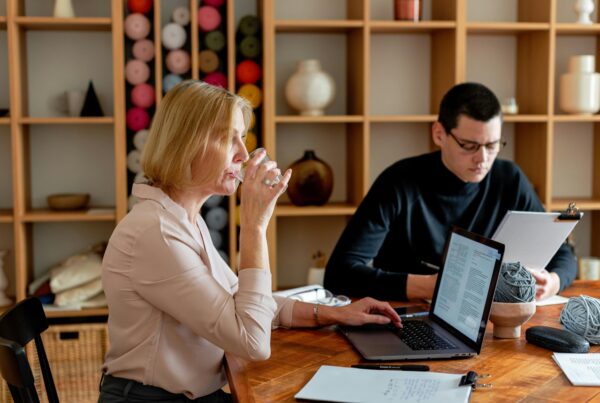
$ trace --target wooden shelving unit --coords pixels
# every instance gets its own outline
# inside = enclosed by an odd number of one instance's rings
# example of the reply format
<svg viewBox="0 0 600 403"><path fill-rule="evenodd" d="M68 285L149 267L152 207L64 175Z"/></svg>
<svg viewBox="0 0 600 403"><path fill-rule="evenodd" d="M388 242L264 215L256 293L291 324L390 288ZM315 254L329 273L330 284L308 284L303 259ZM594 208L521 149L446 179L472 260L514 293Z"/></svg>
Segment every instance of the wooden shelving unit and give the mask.
<svg viewBox="0 0 600 403"><path fill-rule="evenodd" d="M299 147L294 135L336 123L343 134L330 141L341 141L338 152L345 155L346 165L339 166L333 177L345 177L345 200L335 200L320 207L295 207L284 199L278 205L269 232L271 267L276 279L280 270L303 270L294 261L300 254L290 257L290 244L301 249L296 230L293 234L286 228L303 228L289 219L332 219L351 216L369 188L372 180L379 172L372 172L378 142L388 128L422 128L424 136L430 137L429 125L436 120L438 106L442 96L451 86L469 80L469 58L474 52L468 47L471 39L490 40L506 38L515 43L515 95L519 105L519 115L505 115L505 123L511 126L515 161L525 171L547 209L563 209L572 199L592 216L591 254L600 255L600 136L600 116L576 116L564 114L554 106L559 93L554 80L563 72L556 70L556 40L562 36L586 36L600 38L600 23L587 26L557 22L557 0L517 0L514 21L478 21L470 19L468 12L471 0L433 0L429 2L430 16L425 20L416 22L394 21L390 5L385 18L372 11L377 0L348 0L339 2L341 16L337 19L311 19L287 11L290 6L285 0L262 0L262 17L264 22L265 120L264 142L272 158L290 154L290 148ZM297 117L285 107L283 85L291 72L289 52L285 46L286 35L293 35L293 43L300 47L304 35L308 51L295 50L298 59L321 56L326 64L328 55L315 50L314 42L322 38L323 46L332 38L343 38L336 43L345 47L345 60L337 60L347 67L339 70L336 77L334 65L330 63L329 69L339 87L343 88L347 103L342 108L333 106L318 118ZM394 76L376 76L387 59L379 53L383 42L389 47L392 40L403 41L420 41L430 47L417 62L412 54L400 63L429 63L412 69L421 73L414 79L427 82L429 104L419 110L380 112L373 101L382 96L375 80L394 80ZM574 196L568 199L555 197L553 179L556 174L553 159L556 152L555 125L561 123L589 123L594 126L595 138L593 153L593 196L587 199ZM275 281L277 287L300 285ZM337 239L327 239L326 245L334 245ZM305 250L304 256L309 256L315 250ZM393 73L393 67L387 66L386 73ZM387 93L389 103L397 102ZM277 255L284 248L283 256Z"/></svg>

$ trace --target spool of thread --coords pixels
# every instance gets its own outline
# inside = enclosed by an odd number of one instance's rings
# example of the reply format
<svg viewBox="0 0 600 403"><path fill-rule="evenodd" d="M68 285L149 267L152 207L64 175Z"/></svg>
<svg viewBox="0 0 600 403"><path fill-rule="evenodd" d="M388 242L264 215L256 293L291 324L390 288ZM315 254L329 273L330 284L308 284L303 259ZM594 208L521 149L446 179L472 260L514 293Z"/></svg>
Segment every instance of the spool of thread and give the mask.
<svg viewBox="0 0 600 403"><path fill-rule="evenodd" d="M259 65L255 62L251 60L244 60L236 66L236 77L239 83L244 84L255 84L261 77L261 69Z"/></svg>
<svg viewBox="0 0 600 403"><path fill-rule="evenodd" d="M502 264L494 296L494 301L499 302L511 303L520 302L532 302L535 298L535 280L529 271L518 262L514 263L506 263Z"/></svg>
<svg viewBox="0 0 600 403"><path fill-rule="evenodd" d="M216 8L209 6L203 6L199 8L197 20L198 20L198 25L201 31L205 32L209 32L214 30L218 28L221 23L222 18L219 12Z"/></svg>
<svg viewBox="0 0 600 403"><path fill-rule="evenodd" d="M262 102L262 93L260 89L256 85L252 84L245 84L240 87L238 91L238 95L242 96L248 100L253 108L254 109L258 108Z"/></svg>
<svg viewBox="0 0 600 403"><path fill-rule="evenodd" d="M180 75L188 72L190 68L190 57L188 52L181 49L177 49L175 50L171 50L167 55L165 62L168 70L172 73Z"/></svg>
<svg viewBox="0 0 600 403"><path fill-rule="evenodd" d="M218 55L212 50L204 50L199 53L199 69L204 73L210 73L216 71L219 67L220 63Z"/></svg>
<svg viewBox="0 0 600 403"><path fill-rule="evenodd" d="M260 42L257 37L247 36L240 41L239 48L240 53L245 57L252 59L256 58L260 54L261 48Z"/></svg>
<svg viewBox="0 0 600 403"><path fill-rule="evenodd" d="M251 111L251 117L249 125L249 129L255 128L254 127L256 123L256 116L254 112L255 111Z"/></svg>
<svg viewBox="0 0 600 403"><path fill-rule="evenodd" d="M138 107L144 108L148 108L154 105L155 99L155 90L153 86L149 84L145 83L141 83L136 85L131 92L131 100L132 104Z"/></svg>
<svg viewBox="0 0 600 403"><path fill-rule="evenodd" d="M582 296L569 298L568 303L564 306L560 316L560 323L568 330L584 337L590 344L600 344L600 300L586 295L580 295Z"/></svg>
<svg viewBox="0 0 600 403"><path fill-rule="evenodd" d="M126 79L130 84L135 85L139 84L144 83L149 80L150 74L150 70L147 64L140 60L133 59L127 62L125 69L125 73Z"/></svg>
<svg viewBox="0 0 600 403"><path fill-rule="evenodd" d="M135 132L145 129L149 126L150 121L150 117L146 110L138 107L135 107L128 110L126 116L126 122L127 128Z"/></svg>
<svg viewBox="0 0 600 403"><path fill-rule="evenodd" d="M219 7L223 5L225 0L204 0L203 3L205 5L215 7Z"/></svg>
<svg viewBox="0 0 600 403"><path fill-rule="evenodd" d="M246 137L245 145L248 152L251 152L255 150L257 146L257 138L256 134L250 131L248 131Z"/></svg>
<svg viewBox="0 0 600 403"><path fill-rule="evenodd" d="M205 207L212 208L218 206L223 201L224 197L220 195L212 195L212 196L208 198L204 204Z"/></svg>
<svg viewBox="0 0 600 403"><path fill-rule="evenodd" d="M204 39L205 47L216 52L220 52L224 48L226 44L226 39L223 33L217 30L207 33Z"/></svg>
<svg viewBox="0 0 600 403"><path fill-rule="evenodd" d="M135 59L138 59L145 62L150 62L154 57L155 52L154 48L154 44L151 40L147 39L140 39L135 42L132 48L132 52Z"/></svg>
<svg viewBox="0 0 600 403"><path fill-rule="evenodd" d="M228 218L228 213L224 208L220 207L216 207L208 210L206 214L205 220L208 227L215 230L219 231L225 228L227 224Z"/></svg>
<svg viewBox="0 0 600 403"><path fill-rule="evenodd" d="M180 6L180 7L175 8L172 14L172 18L173 22L182 26L187 26L189 23L191 18L190 16L190 12L188 8L184 6Z"/></svg>
<svg viewBox="0 0 600 403"><path fill-rule="evenodd" d="M182 81L184 80L181 76L174 74L167 74L167 75L163 77L163 92L167 92Z"/></svg>
<svg viewBox="0 0 600 403"><path fill-rule="evenodd" d="M126 36L133 40L137 40L142 39L147 37L150 32L150 22L147 17L140 13L134 13L127 16L124 23L124 28Z"/></svg>
<svg viewBox="0 0 600 403"><path fill-rule="evenodd" d="M227 77L222 72L216 71L218 72L213 72L206 75L203 81L204 81L209 84L216 86L222 87L223 88L227 88Z"/></svg>
<svg viewBox="0 0 600 403"><path fill-rule="evenodd" d="M127 2L127 6L128 10L132 13L139 13L146 14L152 9L153 1L154 0L128 0Z"/></svg>
<svg viewBox="0 0 600 403"><path fill-rule="evenodd" d="M258 36L260 28L260 22L257 16L251 15L245 15L240 21L238 27L239 32L244 36Z"/></svg>
<svg viewBox="0 0 600 403"><path fill-rule="evenodd" d="M168 23L163 27L161 35L162 41L163 46L168 49L172 50L181 48L185 43L187 36L185 29L181 25L174 23Z"/></svg>
<svg viewBox="0 0 600 403"><path fill-rule="evenodd" d="M133 138L133 143L136 148L140 151L142 151L145 145L145 143L149 134L149 132L146 128L135 133L134 137Z"/></svg>
<svg viewBox="0 0 600 403"><path fill-rule="evenodd" d="M127 158L127 166L130 171L137 174L137 173L141 172L141 152L138 150L133 150L128 153Z"/></svg>

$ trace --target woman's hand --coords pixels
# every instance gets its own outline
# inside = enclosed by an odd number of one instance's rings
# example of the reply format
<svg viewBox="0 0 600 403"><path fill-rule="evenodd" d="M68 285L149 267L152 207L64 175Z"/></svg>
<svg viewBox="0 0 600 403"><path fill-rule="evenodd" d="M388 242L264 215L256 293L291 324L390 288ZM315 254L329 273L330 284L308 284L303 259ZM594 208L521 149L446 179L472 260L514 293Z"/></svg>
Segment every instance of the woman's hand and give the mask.
<svg viewBox="0 0 600 403"><path fill-rule="evenodd" d="M391 323L397 327L402 327L401 320L399 316L389 303L367 297L343 307L337 307L319 306L319 324L323 325L334 324L340 324L356 326L373 323L374 324L386 324Z"/></svg>
<svg viewBox="0 0 600 403"><path fill-rule="evenodd" d="M560 288L560 280L559 276L555 273L544 270L530 270L530 272L536 281L536 299L541 300L545 299L558 293Z"/></svg>

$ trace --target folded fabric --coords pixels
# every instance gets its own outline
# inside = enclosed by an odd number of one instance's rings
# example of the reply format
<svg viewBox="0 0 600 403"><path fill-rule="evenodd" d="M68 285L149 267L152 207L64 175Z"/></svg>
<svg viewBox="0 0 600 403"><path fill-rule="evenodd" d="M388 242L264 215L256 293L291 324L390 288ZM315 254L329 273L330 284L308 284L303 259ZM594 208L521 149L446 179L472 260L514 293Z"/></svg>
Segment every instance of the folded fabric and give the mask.
<svg viewBox="0 0 600 403"><path fill-rule="evenodd" d="M97 253L91 252L82 254L74 255L58 265L52 268L50 272L50 287L53 293L57 294L69 289L75 287L88 283L93 280L101 278L101 264L102 258Z"/></svg>
<svg viewBox="0 0 600 403"><path fill-rule="evenodd" d="M79 305L80 302L87 300L102 292L102 280L99 278L82 285L57 293L54 303L58 306Z"/></svg>
<svg viewBox="0 0 600 403"><path fill-rule="evenodd" d="M107 305L106 297L103 291L101 293L87 300L83 301L78 304L81 308L93 308L106 307Z"/></svg>
<svg viewBox="0 0 600 403"><path fill-rule="evenodd" d="M50 276L50 272L48 272L35 279L29 284L28 289L28 294L30 295L34 295L39 288L45 283L48 282L49 284Z"/></svg>

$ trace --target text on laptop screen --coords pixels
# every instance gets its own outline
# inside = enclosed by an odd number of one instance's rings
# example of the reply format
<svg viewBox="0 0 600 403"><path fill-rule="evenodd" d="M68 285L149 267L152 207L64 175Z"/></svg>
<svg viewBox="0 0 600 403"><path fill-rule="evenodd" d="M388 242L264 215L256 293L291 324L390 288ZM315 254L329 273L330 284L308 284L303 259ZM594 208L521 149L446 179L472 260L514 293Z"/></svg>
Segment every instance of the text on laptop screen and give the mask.
<svg viewBox="0 0 600 403"><path fill-rule="evenodd" d="M501 258L496 249L458 234L452 233L443 270L441 274L441 280L433 313L454 327L470 339L476 342L496 261Z"/></svg>

